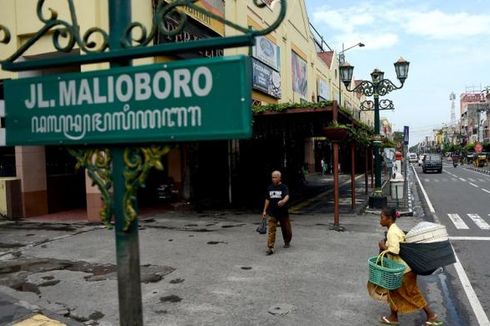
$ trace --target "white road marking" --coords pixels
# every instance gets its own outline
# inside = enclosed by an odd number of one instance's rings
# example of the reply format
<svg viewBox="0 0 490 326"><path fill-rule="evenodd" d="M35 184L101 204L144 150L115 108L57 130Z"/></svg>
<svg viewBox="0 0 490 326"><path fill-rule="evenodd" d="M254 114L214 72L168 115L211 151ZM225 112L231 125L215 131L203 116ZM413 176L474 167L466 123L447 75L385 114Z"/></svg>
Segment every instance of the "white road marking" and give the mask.
<svg viewBox="0 0 490 326"><path fill-rule="evenodd" d="M469 229L469 227L467 225L458 214L448 214L449 219L453 222L454 226L458 229Z"/></svg>
<svg viewBox="0 0 490 326"><path fill-rule="evenodd" d="M474 187L479 188L479 186L475 184L470 182L469 184L473 186Z"/></svg>
<svg viewBox="0 0 490 326"><path fill-rule="evenodd" d="M481 326L486 326L490 325L490 321L487 316L476 294L456 253L453 247L453 250L456 261L454 265L461 282L464 290L479 324ZM436 214L433 206L419 178L417 173L413 167L413 170L418 181L418 183L421 189L430 211L434 214L434 219L436 223L440 223L439 219Z"/></svg>
<svg viewBox="0 0 490 326"><path fill-rule="evenodd" d="M480 229L485 230L490 230L490 225L482 218L477 214L467 214Z"/></svg>
<svg viewBox="0 0 490 326"><path fill-rule="evenodd" d="M462 236L456 236L452 237L449 237L449 240L454 241L490 241L490 237L480 237Z"/></svg>
<svg viewBox="0 0 490 326"><path fill-rule="evenodd" d="M464 182L466 182L466 180L462 178L460 178L458 179Z"/></svg>
<svg viewBox="0 0 490 326"><path fill-rule="evenodd" d="M414 174L415 174L416 178L421 189L428 206L431 213L435 214L435 210L432 204L429 199L424 187L423 186L418 175L418 174L413 166L412 166Z"/></svg>
<svg viewBox="0 0 490 326"><path fill-rule="evenodd" d="M428 183L431 181L427 178L425 178L424 181Z"/></svg>
<svg viewBox="0 0 490 326"><path fill-rule="evenodd" d="M486 189L482 188L480 189L483 190L485 192L490 193L490 191Z"/></svg>
<svg viewBox="0 0 490 326"><path fill-rule="evenodd" d="M468 178L468 180L472 182L476 182L476 180L471 178Z"/></svg>
<svg viewBox="0 0 490 326"><path fill-rule="evenodd" d="M439 179L433 179L433 182L438 183L439 183Z"/></svg>
<svg viewBox="0 0 490 326"><path fill-rule="evenodd" d="M486 326L490 325L490 321L487 316L473 288L463 267L453 247L453 250L456 261L454 265L468 299L475 315L480 326Z"/></svg>

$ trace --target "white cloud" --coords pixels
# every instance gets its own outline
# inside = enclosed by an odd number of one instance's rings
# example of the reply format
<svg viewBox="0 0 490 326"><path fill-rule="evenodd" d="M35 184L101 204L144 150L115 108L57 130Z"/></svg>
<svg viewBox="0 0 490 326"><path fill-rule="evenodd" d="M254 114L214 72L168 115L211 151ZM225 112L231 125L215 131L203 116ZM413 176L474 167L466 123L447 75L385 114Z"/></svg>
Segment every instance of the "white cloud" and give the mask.
<svg viewBox="0 0 490 326"><path fill-rule="evenodd" d="M431 10L433 11L422 12L410 11L405 13L405 20L404 27L407 33L417 35L438 39L450 39L486 35L490 35L490 15L472 15L464 12L452 13L445 13L438 10Z"/></svg>
<svg viewBox="0 0 490 326"><path fill-rule="evenodd" d="M375 21L375 16L368 11L370 10L364 10L364 7L352 7L338 10L331 10L325 9L316 11L313 15L313 20L315 23L324 24L330 27L330 28L347 32L352 32L356 27L360 27L372 25Z"/></svg>
<svg viewBox="0 0 490 326"><path fill-rule="evenodd" d="M316 10L313 16L314 23L318 25L325 25L344 34L369 34L380 35L382 41L387 45L394 45L397 39L396 35L403 32L407 34L431 39L452 40L458 40L470 37L486 36L490 35L490 14L472 14L460 11L456 12L444 12L440 10L434 10L411 8L400 9L400 7L390 6L385 4L381 5L366 3L361 5L334 9L324 7Z"/></svg>

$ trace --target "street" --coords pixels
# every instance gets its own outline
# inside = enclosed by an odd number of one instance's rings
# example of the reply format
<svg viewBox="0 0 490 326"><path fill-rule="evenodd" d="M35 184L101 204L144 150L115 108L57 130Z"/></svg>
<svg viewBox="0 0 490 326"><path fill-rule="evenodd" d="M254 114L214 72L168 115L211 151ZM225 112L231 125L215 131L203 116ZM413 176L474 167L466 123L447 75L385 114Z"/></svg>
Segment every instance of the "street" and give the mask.
<svg viewBox="0 0 490 326"><path fill-rule="evenodd" d="M420 167L414 165L416 171L429 200L428 210L433 211L434 219L438 222L446 226L453 247L461 264L456 263L453 267L446 268L460 305L469 305L469 310L475 314L476 320L470 315L471 325L489 325L487 313L490 309L490 280L488 272L490 268L490 262L488 258L488 253L490 249L490 209L488 204L490 199L490 176L482 173L473 171L461 166L455 168L450 164L444 162L442 173L423 173Z"/></svg>
<svg viewBox="0 0 490 326"><path fill-rule="evenodd" d="M329 231L328 224L332 222L329 177L318 176L315 180L309 179L309 186L325 189L310 200L299 203L292 208L293 239L291 249L282 249L282 238L278 232L276 253L269 257L265 255L265 236L255 232L260 216L251 212L209 211L201 213L180 211L160 213L144 223L145 229L140 231L140 241L143 307L145 325L374 325L388 312L388 305L371 300L366 290L367 272L367 258L377 254L377 243L385 231L379 224L379 215L349 213L350 205L348 198L349 181L343 180L340 223L346 228L345 232ZM117 325L119 320L114 255L114 231L99 226L78 224L24 222L19 224L7 223L0 227L1 246L0 261L0 299L11 297L21 301L17 313L39 311L58 320L64 317L67 325ZM448 267L443 273L419 278L420 286L427 300L446 325L477 325L453 267ZM404 217L396 223L406 231L424 219L422 213ZM424 314L419 312L399 317L403 325L421 325L424 321ZM12 320L16 317L2 311L0 301L0 320ZM472 263L459 247L455 245L464 264ZM441 176L434 174L421 176L434 179ZM365 199L359 190L357 200ZM356 183L363 183L363 178L359 177Z"/></svg>

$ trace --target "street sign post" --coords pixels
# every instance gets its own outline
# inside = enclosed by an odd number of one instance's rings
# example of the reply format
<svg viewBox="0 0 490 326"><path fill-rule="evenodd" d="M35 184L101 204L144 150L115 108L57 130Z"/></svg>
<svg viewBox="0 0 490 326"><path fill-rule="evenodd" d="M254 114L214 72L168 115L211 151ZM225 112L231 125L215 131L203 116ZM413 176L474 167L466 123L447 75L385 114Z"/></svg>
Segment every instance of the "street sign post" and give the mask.
<svg viewBox="0 0 490 326"><path fill-rule="evenodd" d="M6 81L6 145L91 144L164 142L198 140L243 138L251 136L251 69L250 58L245 56L179 61L143 66L128 66L93 72L55 75Z"/></svg>
<svg viewBox="0 0 490 326"><path fill-rule="evenodd" d="M404 145L408 145L409 143L409 126L404 126L404 141L403 139Z"/></svg>

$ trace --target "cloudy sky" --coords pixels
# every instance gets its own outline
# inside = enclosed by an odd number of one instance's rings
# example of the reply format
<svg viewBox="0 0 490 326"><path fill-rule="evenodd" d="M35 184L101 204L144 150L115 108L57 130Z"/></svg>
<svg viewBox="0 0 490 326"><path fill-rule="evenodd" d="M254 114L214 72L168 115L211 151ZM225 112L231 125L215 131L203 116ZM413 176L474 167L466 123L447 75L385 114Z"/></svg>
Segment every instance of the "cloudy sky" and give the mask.
<svg viewBox="0 0 490 326"><path fill-rule="evenodd" d="M368 1L354 0L305 0L310 20L315 27L324 37L332 48L337 50L342 49L342 44L347 48L361 41L367 46L361 48L354 48L346 52L346 59L354 68L354 79L370 79L370 73L375 67L385 71L385 77L398 84L393 64L401 55L411 63L408 78L403 89L390 93L385 97L393 100L396 108L394 112L382 111L382 115L388 117L394 124L395 129L402 130L404 125L410 126L411 134L410 145L414 145L444 123L449 123L451 104L449 100L450 93L454 92L459 100L459 95L469 89L479 89L490 85L490 6L488 0L434 0L428 1L412 0ZM456 106L457 117L459 110L459 101Z"/></svg>

